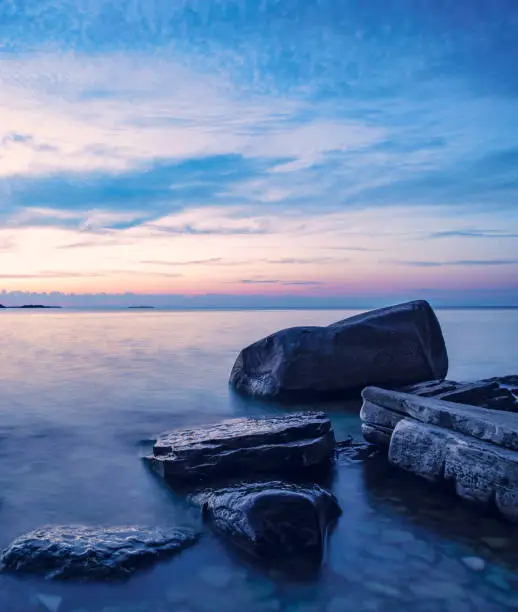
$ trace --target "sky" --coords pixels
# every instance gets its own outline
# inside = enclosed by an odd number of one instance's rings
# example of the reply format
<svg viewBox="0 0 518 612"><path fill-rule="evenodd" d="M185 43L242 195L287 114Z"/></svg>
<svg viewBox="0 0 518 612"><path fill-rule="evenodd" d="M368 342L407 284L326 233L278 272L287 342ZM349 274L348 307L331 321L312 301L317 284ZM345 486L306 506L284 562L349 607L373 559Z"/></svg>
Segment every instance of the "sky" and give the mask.
<svg viewBox="0 0 518 612"><path fill-rule="evenodd" d="M0 0L0 303L123 304L129 303L247 305L375 305L422 297L438 305L518 305L518 4L513 0L126 0Z"/></svg>

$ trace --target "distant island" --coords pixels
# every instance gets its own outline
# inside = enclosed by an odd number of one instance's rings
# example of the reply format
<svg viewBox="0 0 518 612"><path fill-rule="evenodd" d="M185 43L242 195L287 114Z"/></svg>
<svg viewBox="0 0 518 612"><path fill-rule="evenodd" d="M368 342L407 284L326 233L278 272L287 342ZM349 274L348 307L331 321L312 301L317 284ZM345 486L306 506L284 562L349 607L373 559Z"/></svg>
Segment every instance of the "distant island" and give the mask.
<svg viewBox="0 0 518 612"><path fill-rule="evenodd" d="M7 306L0 304L0 308L3 309L56 309L63 308L60 306L54 306L36 305L30 304L19 306Z"/></svg>
<svg viewBox="0 0 518 612"><path fill-rule="evenodd" d="M153 309L156 307L152 306L147 306L143 305L141 306L129 306L128 309Z"/></svg>

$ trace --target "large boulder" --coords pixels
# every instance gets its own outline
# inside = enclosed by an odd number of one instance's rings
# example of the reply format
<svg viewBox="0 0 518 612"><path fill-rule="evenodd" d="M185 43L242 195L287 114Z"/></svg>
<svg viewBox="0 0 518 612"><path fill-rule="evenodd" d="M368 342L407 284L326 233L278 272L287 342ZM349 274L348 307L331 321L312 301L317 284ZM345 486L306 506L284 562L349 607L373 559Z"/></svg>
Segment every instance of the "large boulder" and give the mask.
<svg viewBox="0 0 518 612"><path fill-rule="evenodd" d="M18 537L0 556L3 571L24 574L34 574L50 579L94 581L127 578L137 570L150 565L160 559L172 556L194 543L199 535L192 531L183 529L166 529L135 527L125 527L97 528L73 525L44 527Z"/></svg>
<svg viewBox="0 0 518 612"><path fill-rule="evenodd" d="M229 539L235 546L263 561L284 563L296 560L316 567L322 559L328 529L341 513L335 496L318 486L305 487L276 481L250 484L242 484L213 491L202 492L194 496L194 500L202 505L204 516L217 532Z"/></svg>
<svg viewBox="0 0 518 612"><path fill-rule="evenodd" d="M329 463L333 455L335 439L329 418L322 413L309 412L268 418L236 418L194 429L174 431L158 438L153 448L153 455L144 458L150 466L171 485L190 487L220 481L227 481L241 477L246 478L258 474L280 477L299 477Z"/></svg>
<svg viewBox="0 0 518 612"><path fill-rule="evenodd" d="M432 379L442 379L447 375L448 359L440 324L427 301L415 301L357 315L326 327L294 327L279 331L241 350L231 372L230 383L238 390L254 396L277 398L309 398L344 394L359 391L367 385L374 385L395 387Z"/></svg>
<svg viewBox="0 0 518 612"><path fill-rule="evenodd" d="M510 520L518 521L518 415L515 411L515 399L501 394L501 379L476 383L435 382L412 389L414 393L397 392L368 386L363 392L363 403L360 415L363 422L362 431L366 440L387 448L389 463L434 482L449 482L461 498L482 504L491 504ZM509 403L509 409L503 409L501 400L497 401L498 410L494 408L495 396ZM470 405L459 402L468 397L481 405Z"/></svg>

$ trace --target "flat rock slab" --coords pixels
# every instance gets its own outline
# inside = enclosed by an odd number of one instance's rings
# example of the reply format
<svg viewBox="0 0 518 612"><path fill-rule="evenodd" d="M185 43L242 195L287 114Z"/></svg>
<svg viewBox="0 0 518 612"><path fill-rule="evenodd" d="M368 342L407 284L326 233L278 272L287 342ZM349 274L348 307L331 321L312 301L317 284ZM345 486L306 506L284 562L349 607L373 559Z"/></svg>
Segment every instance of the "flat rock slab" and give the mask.
<svg viewBox="0 0 518 612"><path fill-rule="evenodd" d="M310 412L262 419L250 418L237 418L193 429L174 431L158 438L153 449L153 455L145 458L148 464L171 485L187 486L251 476L258 474L299 476L306 471L312 470L329 463L333 455L335 439L330 420L324 413Z"/></svg>
<svg viewBox="0 0 518 612"><path fill-rule="evenodd" d="M364 389L361 413L363 437L372 443L387 447L389 461L396 466L433 481L448 481L453 483L456 492L462 498L484 504L493 504L507 518L518 522L518 416L515 412L449 401L445 401L445 397L458 399L476 398L483 404L502 388L500 379L469 384L446 381L435 381L413 388L414 393L406 393L371 387Z"/></svg>
<svg viewBox="0 0 518 612"><path fill-rule="evenodd" d="M481 407L445 401L435 398L425 397L373 387L369 387L363 390L363 403L360 413L363 422L372 425L379 425L392 430L400 419L407 416L424 423L455 431L459 433L509 449L518 451L518 415L512 412L496 411Z"/></svg>
<svg viewBox="0 0 518 612"><path fill-rule="evenodd" d="M230 375L230 383L238 390L251 395L263 397L307 399L358 392L367 385L374 385L395 387L427 380L445 378L448 367L448 358L440 325L430 305L424 301L416 301L364 313L324 327L297 327L281 330L243 349L237 358Z"/></svg>
<svg viewBox="0 0 518 612"><path fill-rule="evenodd" d="M518 412L518 402L517 391L513 386L512 381L518 378L517 376L508 376L496 378L473 382L457 382L448 380L438 381L430 381L399 389L400 391L425 397L432 397L450 402L466 404L496 410L502 410L512 412Z"/></svg>
<svg viewBox="0 0 518 612"><path fill-rule="evenodd" d="M497 509L508 519L518 522L518 453L447 430L417 422L411 419L404 419L397 424L391 438L388 455L390 463L432 481L444 481L452 483L457 494L465 500L484 504L494 503Z"/></svg>
<svg viewBox="0 0 518 612"><path fill-rule="evenodd" d="M243 484L211 491L204 491L193 496L193 500L202 506L205 517L217 532L221 534L239 548L263 561L276 562L305 561L314 566L321 563L328 530L341 513L335 497L327 491L317 486L305 487L279 481Z"/></svg>
<svg viewBox="0 0 518 612"><path fill-rule="evenodd" d="M118 580L127 578L136 571L152 564L159 560L176 554L197 541L199 535L191 530L147 528L130 526L99 528L72 525L43 527L19 537L0 555L2 571L23 574L34 574L50 579L90 581L107 580Z"/></svg>

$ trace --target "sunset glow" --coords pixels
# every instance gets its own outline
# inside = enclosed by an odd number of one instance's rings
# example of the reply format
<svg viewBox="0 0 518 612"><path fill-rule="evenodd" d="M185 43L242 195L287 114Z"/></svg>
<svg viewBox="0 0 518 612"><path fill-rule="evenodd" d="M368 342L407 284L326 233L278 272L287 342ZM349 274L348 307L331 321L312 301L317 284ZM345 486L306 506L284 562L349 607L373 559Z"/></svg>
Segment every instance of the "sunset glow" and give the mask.
<svg viewBox="0 0 518 612"><path fill-rule="evenodd" d="M420 296L451 304L514 305L518 303L518 153L516 137L518 88L509 44L516 19L470 12L470 27L464 24L463 2L455 14L419 10L409 3L405 21L375 1L360 11L353 2L308 2L289 20L291 1L281 16L275 2L263 2L261 14L253 2L230 0L145 3L136 17L123 10L112 30L99 18L106 3L96 0L81 12L73 1L59 2L54 11L62 17L37 29L22 26L39 18L28 9L2 22L3 44L0 65L0 275L1 303L20 299L9 292L96 294L286 296L343 298L344 304Z"/></svg>

